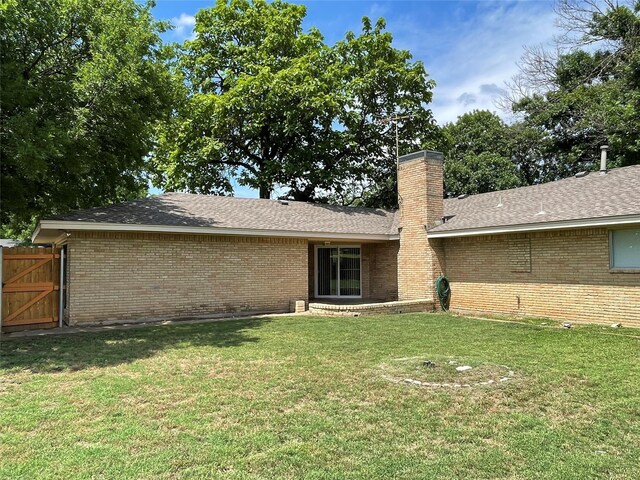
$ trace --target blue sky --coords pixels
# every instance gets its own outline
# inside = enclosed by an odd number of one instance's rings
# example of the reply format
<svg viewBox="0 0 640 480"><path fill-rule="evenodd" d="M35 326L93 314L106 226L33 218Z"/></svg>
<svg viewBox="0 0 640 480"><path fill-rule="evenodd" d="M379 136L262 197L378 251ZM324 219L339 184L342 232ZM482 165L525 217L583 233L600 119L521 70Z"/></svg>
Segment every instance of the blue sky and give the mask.
<svg viewBox="0 0 640 480"><path fill-rule="evenodd" d="M506 83L517 71L516 63L524 51L522 47L549 43L556 32L554 21L553 0L527 1L427 1L312 0L290 2L304 4L307 8L305 28L315 26L322 32L328 44L343 38L347 31L359 32L362 17L367 16L375 20L383 16L387 22L387 30L393 34L395 47L409 50L416 60L422 60L429 74L437 83L431 108L439 124L455 120L461 114L476 109L489 109L506 118L506 113L499 111L494 103ZM153 14L159 19L171 20L176 29L165 34L166 41L181 41L191 36L195 12L214 5L214 0L187 1L173 0L158 0ZM255 192L242 188L235 193L239 196L255 196Z"/></svg>

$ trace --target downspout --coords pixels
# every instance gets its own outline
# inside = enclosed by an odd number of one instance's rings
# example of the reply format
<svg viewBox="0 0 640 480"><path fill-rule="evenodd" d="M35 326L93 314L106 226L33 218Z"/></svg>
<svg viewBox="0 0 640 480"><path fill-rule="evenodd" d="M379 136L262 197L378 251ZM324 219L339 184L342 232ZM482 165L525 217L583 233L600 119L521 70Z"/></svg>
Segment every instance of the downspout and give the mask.
<svg viewBox="0 0 640 480"><path fill-rule="evenodd" d="M64 258L65 254L64 251L64 247L61 247L60 252L60 267L59 269L60 273L59 286L59 307L58 311L59 317L59 328L61 328L63 324L64 304L64 274L65 276L64 267Z"/></svg>

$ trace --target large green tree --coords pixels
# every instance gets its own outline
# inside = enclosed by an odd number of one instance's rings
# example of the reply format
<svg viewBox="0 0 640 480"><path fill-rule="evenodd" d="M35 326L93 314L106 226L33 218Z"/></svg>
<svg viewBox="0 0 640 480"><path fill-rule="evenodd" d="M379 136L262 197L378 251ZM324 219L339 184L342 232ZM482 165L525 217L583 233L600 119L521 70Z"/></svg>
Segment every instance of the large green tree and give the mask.
<svg viewBox="0 0 640 480"><path fill-rule="evenodd" d="M1 77L0 107L2 235L27 236L36 217L82 207L100 205L141 195L146 191L145 159L152 147L152 129L155 121L168 114L173 90L159 35L166 26L153 20L150 4L142 5L133 0L6 0L0 5Z"/></svg>
<svg viewBox="0 0 640 480"><path fill-rule="evenodd" d="M512 159L514 155L514 145L510 128L493 112L476 110L458 117L457 121L445 125L442 129L442 135L444 139L443 150L445 157L445 195L456 196L462 194L474 194L516 187L522 184L516 163Z"/></svg>
<svg viewBox="0 0 640 480"><path fill-rule="evenodd" d="M537 138L538 159L527 162L530 169L537 168L537 175L527 180L534 182L553 180L581 171L597 168L600 146L607 143L611 149L611 166L621 166L640 163L640 1L636 0L623 4L610 0L584 2L561 0L558 4L559 21L565 32L558 46L559 55L537 48L529 49L521 62L522 72L514 81L513 110L521 115L521 126L529 132L529 139Z"/></svg>
<svg viewBox="0 0 640 480"><path fill-rule="evenodd" d="M389 181L395 168L395 124L385 120L392 116L407 117L399 119L400 147L402 151L416 148L437 129L427 106L431 99L433 85L420 62L412 62L410 52L393 48L391 35L385 31L382 19L374 25L365 17L361 34L348 33L344 39L331 46L327 45L318 29L302 30L305 7L278 1L221 0L212 8L200 10L196 16L195 39L185 42L178 62L184 79L185 96L171 122L158 131L159 147L154 154L155 184L164 188L209 193L232 194L234 181L258 189L261 197L270 198L277 186L290 198L307 201L331 200L346 203L395 204L394 183Z"/></svg>

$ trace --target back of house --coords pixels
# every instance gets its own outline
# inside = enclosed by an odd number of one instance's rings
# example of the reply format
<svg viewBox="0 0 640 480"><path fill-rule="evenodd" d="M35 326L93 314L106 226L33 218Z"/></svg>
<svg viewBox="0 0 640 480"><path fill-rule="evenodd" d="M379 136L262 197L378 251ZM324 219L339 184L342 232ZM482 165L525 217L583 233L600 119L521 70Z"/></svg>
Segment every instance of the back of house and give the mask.
<svg viewBox="0 0 640 480"><path fill-rule="evenodd" d="M545 184L443 200L443 158L439 152L423 151L401 157L398 166L399 210L356 208L277 200L247 199L174 193L42 219L33 236L34 243L54 244L65 250L64 317L69 325L260 312L285 312L310 303L353 304L394 302L427 312L439 308L435 288L436 278L445 275L451 286L450 308L455 311L548 317L576 321L640 325L640 165L577 176Z"/></svg>

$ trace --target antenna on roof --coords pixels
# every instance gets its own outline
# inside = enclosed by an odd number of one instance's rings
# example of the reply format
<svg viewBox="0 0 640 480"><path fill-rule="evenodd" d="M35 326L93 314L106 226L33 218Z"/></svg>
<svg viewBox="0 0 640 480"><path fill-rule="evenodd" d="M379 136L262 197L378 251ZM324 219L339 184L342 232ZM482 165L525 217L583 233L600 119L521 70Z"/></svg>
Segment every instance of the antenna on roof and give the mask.
<svg viewBox="0 0 640 480"><path fill-rule="evenodd" d="M416 114L411 113L401 116L396 112L389 116L385 117L378 118L381 123L393 123L395 128L395 139L396 159L396 163L399 164L399 137L398 126L399 120L410 119Z"/></svg>

